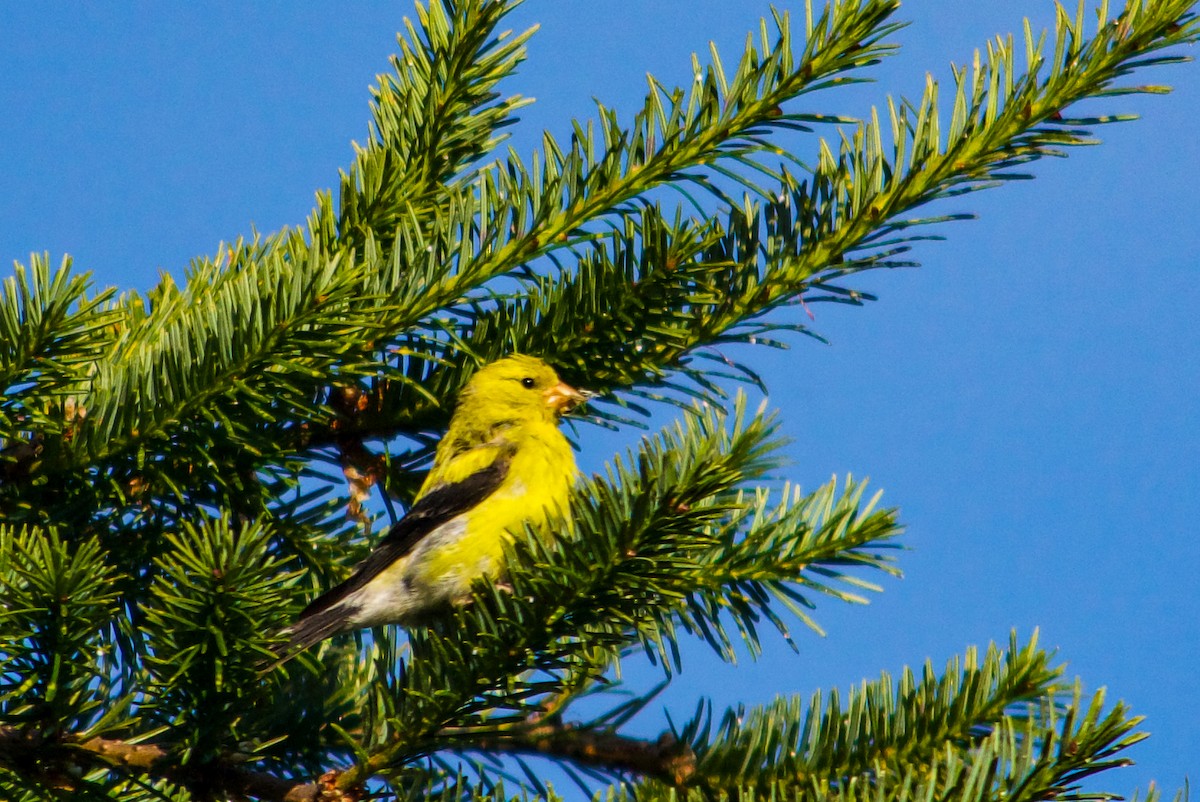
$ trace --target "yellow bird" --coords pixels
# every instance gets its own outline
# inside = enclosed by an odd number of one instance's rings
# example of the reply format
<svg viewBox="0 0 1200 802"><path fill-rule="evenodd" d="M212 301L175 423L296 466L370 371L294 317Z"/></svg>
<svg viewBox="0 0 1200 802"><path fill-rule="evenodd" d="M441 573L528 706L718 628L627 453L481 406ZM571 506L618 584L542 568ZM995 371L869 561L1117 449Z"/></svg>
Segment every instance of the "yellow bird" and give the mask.
<svg viewBox="0 0 1200 802"><path fill-rule="evenodd" d="M561 381L553 369L537 358L515 355L490 363L475 374L461 392L447 432L438 445L433 465L411 508L346 581L312 601L286 633L291 637L284 650L287 657L337 633L381 624L411 624L433 609L468 599L473 579L500 574L504 547L525 524L543 525L549 518L565 512L577 471L571 446L558 427L559 416L585 400L584 395Z"/></svg>

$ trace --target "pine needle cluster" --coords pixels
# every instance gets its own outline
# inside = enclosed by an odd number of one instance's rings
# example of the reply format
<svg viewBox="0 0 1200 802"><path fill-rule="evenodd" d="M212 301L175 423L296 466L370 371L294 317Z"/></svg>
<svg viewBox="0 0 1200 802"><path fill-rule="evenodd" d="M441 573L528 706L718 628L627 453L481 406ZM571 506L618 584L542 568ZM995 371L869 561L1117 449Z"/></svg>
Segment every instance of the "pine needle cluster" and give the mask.
<svg viewBox="0 0 1200 802"><path fill-rule="evenodd" d="M682 670L681 640L698 638L725 660L814 621L818 600L862 601L877 577L894 573L899 519L852 477L808 491L782 482L774 416L729 388L767 385L728 346L784 346L808 330L783 308L820 302L867 303L855 274L914 263L909 250L949 217L921 211L935 201L1028 177L1024 164L1092 141L1090 129L1125 116L1071 117L1077 102L1166 89L1119 83L1131 73L1183 59L1178 48L1200 37L1193 0L1138 0L1060 16L1053 32L995 39L954 77L949 112L941 111L937 84L862 121L808 112L824 94L861 80L895 48L897 0L832 0L796 19L774 10L734 62L694 59L690 86L651 85L632 120L604 106L527 157L501 146L525 99L506 91L531 35L501 30L513 0L428 0L398 36L398 52L372 91L373 126L333 193L320 193L305 226L232 242L146 293L95 291L88 276L37 254L2 283L0 305L0 796L7 798L354 800L372 793L435 799L557 798L528 759L551 761L589 793L642 800L751 798L983 802L1111 798L1084 779L1126 762L1139 719L1065 677L1033 638L852 689L721 712L704 703L653 741L630 736L628 724L659 688L628 695L613 679L622 659L646 654L668 683ZM411 502L458 391L478 366L513 351L541 356L597 397L577 431L586 440L588 422L623 430L668 403L679 418L579 484L570 514L552 532L517 539L505 586L480 584L473 602L408 633L389 628L333 640L285 667L263 672L279 632L313 596L344 576L373 543L370 522Z"/></svg>

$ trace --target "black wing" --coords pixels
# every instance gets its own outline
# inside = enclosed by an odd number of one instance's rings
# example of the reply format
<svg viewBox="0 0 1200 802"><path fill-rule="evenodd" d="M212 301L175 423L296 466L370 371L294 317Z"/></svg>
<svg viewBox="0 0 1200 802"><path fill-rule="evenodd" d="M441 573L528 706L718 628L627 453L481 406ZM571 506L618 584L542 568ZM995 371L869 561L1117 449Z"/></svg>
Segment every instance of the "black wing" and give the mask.
<svg viewBox="0 0 1200 802"><path fill-rule="evenodd" d="M474 507L494 492L507 476L512 452L506 449L487 467L458 482L441 486L423 496L400 521L393 525L387 535L359 565L347 580L314 600L301 613L297 620L297 624L328 609L362 587L396 561L411 552L418 542L436 528Z"/></svg>

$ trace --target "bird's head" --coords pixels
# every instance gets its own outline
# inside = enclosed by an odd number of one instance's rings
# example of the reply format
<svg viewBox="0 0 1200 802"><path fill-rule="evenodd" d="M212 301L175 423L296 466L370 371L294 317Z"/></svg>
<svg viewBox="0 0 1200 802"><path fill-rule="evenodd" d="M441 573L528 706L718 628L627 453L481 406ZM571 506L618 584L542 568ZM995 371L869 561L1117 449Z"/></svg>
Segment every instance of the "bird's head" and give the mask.
<svg viewBox="0 0 1200 802"><path fill-rule="evenodd" d="M585 395L560 380L556 372L542 360L530 356L514 355L486 365L473 376L460 394L456 416L466 414L481 422L492 424L511 421L554 420L587 399Z"/></svg>

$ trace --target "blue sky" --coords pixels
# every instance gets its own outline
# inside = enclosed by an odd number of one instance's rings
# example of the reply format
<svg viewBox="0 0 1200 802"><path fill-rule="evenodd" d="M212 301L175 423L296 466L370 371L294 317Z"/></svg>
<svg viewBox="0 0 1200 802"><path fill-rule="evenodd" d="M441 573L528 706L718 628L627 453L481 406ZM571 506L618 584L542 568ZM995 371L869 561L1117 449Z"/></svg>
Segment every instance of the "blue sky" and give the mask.
<svg viewBox="0 0 1200 802"><path fill-rule="evenodd" d="M797 340L789 353L741 353L767 376L791 443L789 476L811 487L837 473L869 476L907 523L904 575L864 608L822 604L816 614L829 636L801 635L798 657L778 643L759 663L725 668L695 650L682 678L662 700L681 719L704 693L720 704L764 702L775 694L839 687L930 659L938 666L968 646L1034 631L1093 689L1103 686L1145 716L1152 738L1132 751L1139 765L1113 774L1103 785L1126 794L1154 780L1172 792L1200 756L1200 591L1193 542L1200 515L1200 339L1198 317L1200 67L1190 64L1137 74L1133 81L1174 85L1172 96L1112 99L1095 110L1140 113L1143 120L1100 130L1104 145L1033 165L1038 179L959 199L941 209L978 213L981 219L941 228L948 241L918 247L922 268L866 277L859 285L881 296L868 308L814 307L816 327L832 345ZM0 15L0 259L27 261L30 251L69 254L102 285L147 289L162 270L181 277L191 257L213 253L219 241L302 222L316 190L333 186L368 124L367 87L386 66L407 2L209 4L3 5ZM527 153L543 129L566 132L570 117L590 115L593 96L626 111L640 99L647 70L668 84L688 81L690 54L714 39L729 61L768 5L758 0L594 3L581 0L530 0L512 18L515 29L541 22L526 64L508 89L537 98L514 132L514 146ZM894 37L905 49L873 72L878 83L810 99L814 110L862 114L893 92L916 96L927 71L942 79L996 33L1019 32L1023 15L1041 27L1053 21L1050 0L987 3L905 0L900 17L913 23ZM583 461L594 468L634 435L585 445Z"/></svg>

